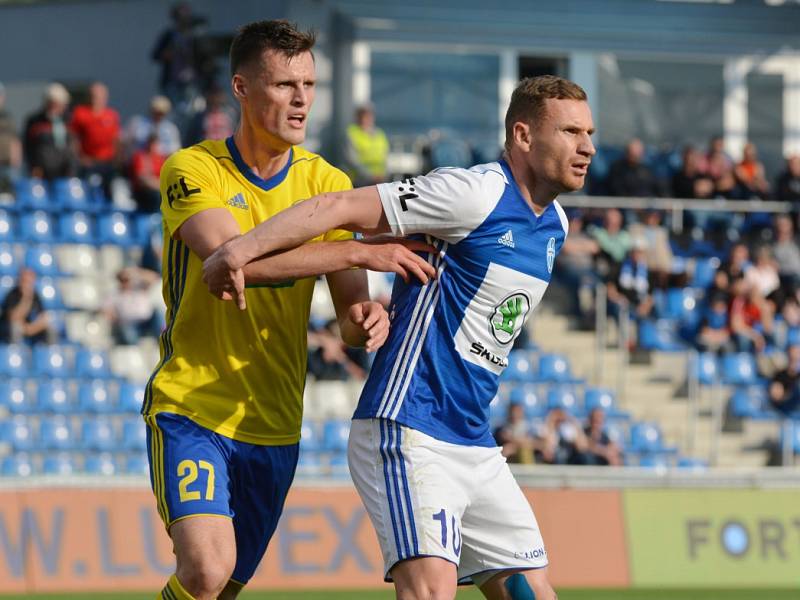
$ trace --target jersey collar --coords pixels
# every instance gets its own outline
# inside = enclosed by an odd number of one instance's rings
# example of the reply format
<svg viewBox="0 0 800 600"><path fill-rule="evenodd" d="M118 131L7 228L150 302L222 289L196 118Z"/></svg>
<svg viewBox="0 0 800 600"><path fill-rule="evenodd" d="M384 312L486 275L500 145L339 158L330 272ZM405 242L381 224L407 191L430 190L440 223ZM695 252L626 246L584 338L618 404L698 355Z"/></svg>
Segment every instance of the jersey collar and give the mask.
<svg viewBox="0 0 800 600"><path fill-rule="evenodd" d="M268 191L274 188L284 181L288 173L293 161L293 147L290 148L288 160L285 166L277 173L268 179L263 179L255 174L244 161L234 142L233 136L226 138L225 143L234 163L240 172L252 183L263 190Z"/></svg>
<svg viewBox="0 0 800 600"><path fill-rule="evenodd" d="M529 219L534 226L541 222L541 221L550 210L553 204L552 201L545 209L541 215L537 215L526 201L519 188L513 176L513 174L508 164L505 159L499 159L499 163L517 199L524 207Z"/></svg>

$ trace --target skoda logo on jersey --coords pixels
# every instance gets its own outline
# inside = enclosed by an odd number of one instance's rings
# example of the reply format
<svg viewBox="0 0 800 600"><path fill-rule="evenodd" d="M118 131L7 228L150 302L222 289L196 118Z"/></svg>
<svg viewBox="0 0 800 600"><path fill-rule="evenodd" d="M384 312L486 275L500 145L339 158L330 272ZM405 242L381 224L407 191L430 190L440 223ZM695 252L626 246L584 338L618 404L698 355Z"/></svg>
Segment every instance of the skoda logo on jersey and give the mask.
<svg viewBox="0 0 800 600"><path fill-rule="evenodd" d="M551 237L548 242L547 249L547 263L548 273L552 273L555 257L555 238Z"/></svg>
<svg viewBox="0 0 800 600"><path fill-rule="evenodd" d="M495 340L501 344L506 345L512 342L521 328L527 313L530 309L531 303L528 295L522 291L516 291L506 297L496 306L490 319L489 328Z"/></svg>

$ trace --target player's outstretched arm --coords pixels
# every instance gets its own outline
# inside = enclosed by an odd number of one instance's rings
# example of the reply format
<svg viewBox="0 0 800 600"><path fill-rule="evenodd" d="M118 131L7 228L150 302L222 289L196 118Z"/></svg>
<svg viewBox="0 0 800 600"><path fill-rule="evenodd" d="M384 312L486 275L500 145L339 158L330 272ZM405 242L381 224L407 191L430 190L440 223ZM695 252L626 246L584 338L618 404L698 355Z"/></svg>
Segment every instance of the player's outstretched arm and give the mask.
<svg viewBox="0 0 800 600"><path fill-rule="evenodd" d="M387 312L381 304L370 300L367 276L363 270L349 270L327 274L327 281L336 313L342 340L349 345L363 347L369 352L379 349L387 339L389 331L389 320Z"/></svg>

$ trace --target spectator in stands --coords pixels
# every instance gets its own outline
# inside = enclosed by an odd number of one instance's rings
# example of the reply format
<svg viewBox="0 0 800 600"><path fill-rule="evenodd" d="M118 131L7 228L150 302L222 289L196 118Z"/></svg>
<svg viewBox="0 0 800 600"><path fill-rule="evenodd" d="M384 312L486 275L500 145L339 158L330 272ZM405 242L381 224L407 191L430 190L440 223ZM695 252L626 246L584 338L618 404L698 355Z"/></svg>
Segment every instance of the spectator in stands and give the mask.
<svg viewBox="0 0 800 600"><path fill-rule="evenodd" d="M365 351L347 346L341 339L338 330L338 322L333 318L321 327L310 327L308 333L308 372L318 380L341 380L355 379L364 380L370 363Z"/></svg>
<svg viewBox="0 0 800 600"><path fill-rule="evenodd" d="M650 275L652 285L659 288L678 287L685 285L685 273L674 273L674 258L669 239L669 232L662 224L663 213L655 208L645 211L642 222L630 224L629 231L635 245L638 242L643 246Z"/></svg>
<svg viewBox="0 0 800 600"><path fill-rule="evenodd" d="M623 228L623 220L622 213L615 207L604 212L603 227L591 226L586 229L599 245L600 251L598 258L598 274L607 281L616 281L619 272L619 268L632 246L632 239L628 231Z"/></svg>
<svg viewBox="0 0 800 600"><path fill-rule="evenodd" d="M750 268L746 269L744 276L749 286L761 297L768 298L780 288L780 280L778 272L778 267L768 246L760 246L755 253L755 262Z"/></svg>
<svg viewBox="0 0 800 600"><path fill-rule="evenodd" d="M0 82L0 193L10 192L13 182L17 177L22 164L22 146L17 133L12 115L5 108L5 87Z"/></svg>
<svg viewBox="0 0 800 600"><path fill-rule="evenodd" d="M346 131L346 154L347 172L353 182L354 187L359 187L373 185L385 181L387 174L387 161L389 149L388 139L383 131L376 126L374 107L368 103L357 108L355 115L355 122L349 125Z"/></svg>
<svg viewBox="0 0 800 600"><path fill-rule="evenodd" d="M596 407L589 414L587 424L583 430L587 441L587 448L584 454L584 464L610 466L623 466L622 453L620 447L610 439L605 428L605 412L602 408Z"/></svg>
<svg viewBox="0 0 800 600"><path fill-rule="evenodd" d="M693 146L685 146L683 153L683 158L681 170L674 174L672 181L672 193L676 198L703 199L712 198L714 191L714 181L702 171L703 157Z"/></svg>
<svg viewBox="0 0 800 600"><path fill-rule="evenodd" d="M182 147L179 129L167 116L170 112L172 105L169 99L163 96L154 96L150 103L150 116L137 115L132 118L127 126L126 137L131 153L139 149L146 149L150 138L154 133L157 137L159 144L159 152L167 157Z"/></svg>
<svg viewBox="0 0 800 600"><path fill-rule="evenodd" d="M548 412L544 426L537 435L536 454L538 461L548 464L582 464L586 453L589 447L588 441L578 420L559 407Z"/></svg>
<svg viewBox="0 0 800 600"><path fill-rule="evenodd" d="M769 186L765 174L764 166L758 159L756 146L751 142L747 142L743 149L743 158L735 168L734 173L739 189L740 196L745 199L757 198L766 199L769 194Z"/></svg>
<svg viewBox="0 0 800 600"><path fill-rule="evenodd" d="M161 33L152 51L151 59L161 64L159 87L162 94L167 97L179 112L189 103L196 92L198 84L198 71L195 50L195 27L205 20L192 14L192 10L189 2L179 2L170 9L171 26Z"/></svg>
<svg viewBox="0 0 800 600"><path fill-rule="evenodd" d="M773 251L777 264L782 288L787 295L793 295L800 286L800 249L795 238L793 220L787 215L780 214L775 217Z"/></svg>
<svg viewBox="0 0 800 600"><path fill-rule="evenodd" d="M729 300L730 292L730 278L727 271L721 268L714 273L711 285L709 287L706 291L706 298L712 298L715 296L722 296L727 301Z"/></svg>
<svg viewBox="0 0 800 600"><path fill-rule="evenodd" d="M526 421L524 405L513 402L509 404L506 422L495 431L495 440L502 449L502 453L510 463L532 464L534 460L534 451L537 447L537 441L533 433L530 422Z"/></svg>
<svg viewBox="0 0 800 600"><path fill-rule="evenodd" d="M731 298L729 308L729 323L733 341L738 352L750 352L754 350L760 354L765 348L772 332L773 316L769 311L769 306L754 288L750 286L744 277L736 277L731 280Z"/></svg>
<svg viewBox="0 0 800 600"><path fill-rule="evenodd" d="M792 345L787 348L787 364L785 368L775 373L771 379L768 389L768 400L774 409L785 415L792 413L800 404L800 345Z"/></svg>
<svg viewBox="0 0 800 600"><path fill-rule="evenodd" d="M70 95L64 86L58 83L52 83L46 88L43 107L27 119L24 137L24 152L31 176L48 180L75 175L76 159L74 141L67 125L66 114L70 99Z"/></svg>
<svg viewBox="0 0 800 600"><path fill-rule="evenodd" d="M573 315L579 318L583 326L590 327L594 308L592 304L593 290L598 280L594 264L600 249L598 242L587 234L583 228L583 215L579 212L574 212L569 219L569 234L565 240L557 260L557 266L554 270L553 275L554 279L565 287L571 296L571 308Z"/></svg>
<svg viewBox="0 0 800 600"><path fill-rule="evenodd" d="M726 272L730 282L735 278L744 276L745 272L752 266L749 249L744 243L736 243L730 249L728 259L719 267Z"/></svg>
<svg viewBox="0 0 800 600"><path fill-rule="evenodd" d="M776 196L778 200L793 202L800 202L800 154L796 154L786 158L786 169L780 174L776 183Z"/></svg>
<svg viewBox="0 0 800 600"><path fill-rule="evenodd" d="M724 138L721 136L716 136L710 139L707 154L702 159L700 163L700 171L715 181L719 179L728 172L733 170L733 162L729 155L724 151Z"/></svg>
<svg viewBox="0 0 800 600"><path fill-rule="evenodd" d="M633 138L627 145L624 157L613 163L609 171L608 180L609 193L613 196L650 197L659 195L658 183L655 176L648 166L643 163L644 153L644 147L641 141Z"/></svg>
<svg viewBox="0 0 800 600"><path fill-rule="evenodd" d="M633 316L638 319L647 317L652 312L654 301L651 293L649 269L647 260L645 243L641 240L637 240L628 256L621 266L617 281L608 285L608 299L620 309L624 307L630 307Z"/></svg>
<svg viewBox="0 0 800 600"><path fill-rule="evenodd" d="M722 294L715 294L710 297L701 320L696 340L697 348L702 352L714 352L721 354L735 351L735 347L728 324L729 314L727 296Z"/></svg>
<svg viewBox="0 0 800 600"><path fill-rule="evenodd" d="M109 93L107 86L100 82L93 82L89 88L90 104L77 106L73 112L70 126L79 143L79 150L80 176L91 179L100 179L105 198L111 198L110 183L116 173L120 136L120 118L118 112L108 106Z"/></svg>
<svg viewBox="0 0 800 600"><path fill-rule="evenodd" d="M157 274L147 270L134 267L127 267L117 273L118 290L108 298L103 308L103 312L112 324L112 336L116 344L127 345L135 345L143 337L156 337L160 334L158 317L148 289L157 281Z"/></svg>
<svg viewBox="0 0 800 600"><path fill-rule="evenodd" d="M51 327L50 318L35 288L36 280L36 273L32 270L25 268L20 271L17 285L9 291L4 300L0 312L0 340L4 343L55 343L57 336L55 330Z"/></svg>
<svg viewBox="0 0 800 600"><path fill-rule="evenodd" d="M206 108L194 116L188 128L187 145L195 144L207 139L214 140L223 140L233 135L238 117L236 111L229 103L225 90L218 85L214 85L206 92L205 97Z"/></svg>
<svg viewBox="0 0 800 600"><path fill-rule="evenodd" d="M149 213L159 211L161 199L159 175L166 158L160 151L160 145L157 135L151 133L146 149L137 150L131 159L130 176L133 195L139 211Z"/></svg>

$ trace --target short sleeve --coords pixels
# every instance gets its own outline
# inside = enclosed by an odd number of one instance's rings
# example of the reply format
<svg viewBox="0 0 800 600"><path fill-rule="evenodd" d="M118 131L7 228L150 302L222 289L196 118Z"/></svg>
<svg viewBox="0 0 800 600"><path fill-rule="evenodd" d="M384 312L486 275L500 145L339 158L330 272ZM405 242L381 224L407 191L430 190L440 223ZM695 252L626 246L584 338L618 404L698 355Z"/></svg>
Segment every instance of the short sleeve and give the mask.
<svg viewBox="0 0 800 600"><path fill-rule="evenodd" d="M335 192L344 191L352 189L352 184L350 178L344 173L337 169L332 171L329 177L325 180L323 193L328 192ZM326 232L322 239L327 242L348 240L352 240L354 236L353 232L337 229Z"/></svg>
<svg viewBox="0 0 800 600"><path fill-rule="evenodd" d="M427 233L451 243L456 243L467 236L482 223L492 211L504 193L507 180L499 165L485 166L470 169L450 168L436 170L427 175L377 185L385 214L394 234L404 236L415 233Z"/></svg>
<svg viewBox="0 0 800 600"><path fill-rule="evenodd" d="M225 207L220 190L220 183L216 165L195 154L184 150L173 154L163 165L160 176L161 200L161 211L170 235L174 235L186 219L207 209Z"/></svg>

